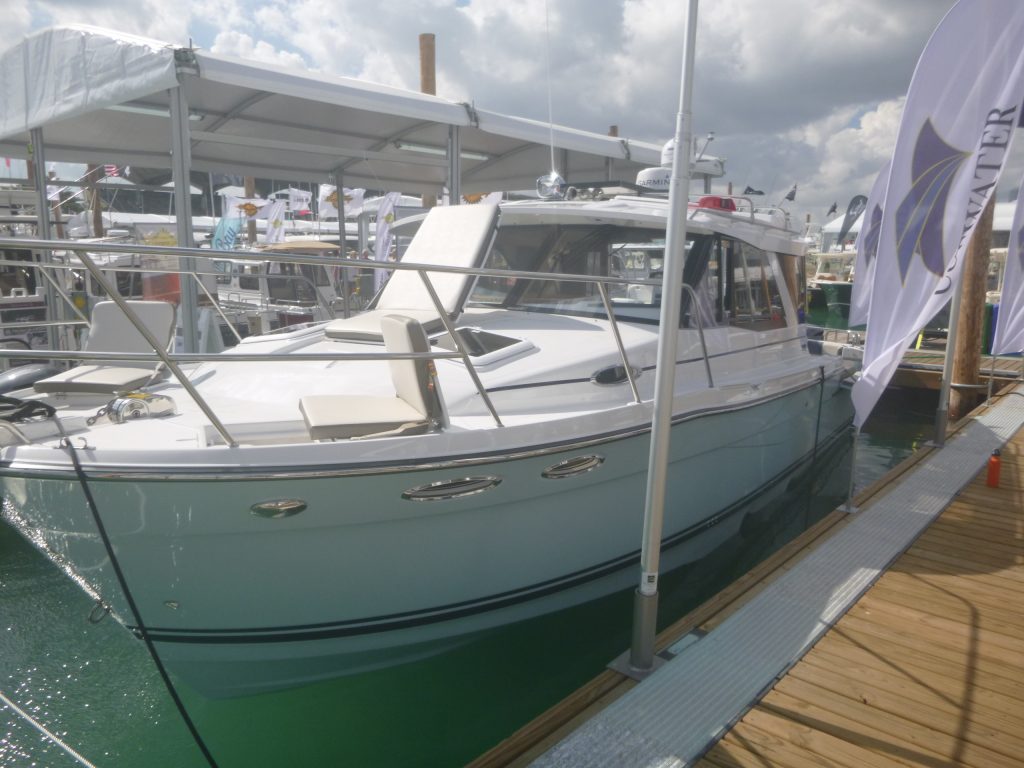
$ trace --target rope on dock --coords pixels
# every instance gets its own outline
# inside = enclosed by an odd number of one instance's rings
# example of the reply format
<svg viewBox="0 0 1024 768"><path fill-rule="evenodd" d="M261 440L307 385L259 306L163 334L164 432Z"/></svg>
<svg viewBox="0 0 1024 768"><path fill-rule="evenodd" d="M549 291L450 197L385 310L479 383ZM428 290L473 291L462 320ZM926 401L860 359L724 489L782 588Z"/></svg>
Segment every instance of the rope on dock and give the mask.
<svg viewBox="0 0 1024 768"><path fill-rule="evenodd" d="M96 768L96 766L68 745L17 705L0 690L0 701L10 709L81 765L87 768Z"/></svg>

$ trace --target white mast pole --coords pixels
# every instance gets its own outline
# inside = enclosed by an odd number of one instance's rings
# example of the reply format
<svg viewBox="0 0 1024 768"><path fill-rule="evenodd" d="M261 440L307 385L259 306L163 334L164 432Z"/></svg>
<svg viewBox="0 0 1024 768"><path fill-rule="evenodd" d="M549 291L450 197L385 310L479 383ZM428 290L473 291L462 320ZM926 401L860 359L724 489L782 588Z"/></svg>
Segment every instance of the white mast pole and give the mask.
<svg viewBox="0 0 1024 768"><path fill-rule="evenodd" d="M690 175L690 158L692 138L691 107L698 0L688 0L687 27L684 41L679 112L677 118L669 200L665 260L663 274L657 369L641 555L641 580L634 599L634 623L629 665L641 673L652 671L656 628L659 566L670 436L673 408L678 334L686 237L686 221Z"/></svg>

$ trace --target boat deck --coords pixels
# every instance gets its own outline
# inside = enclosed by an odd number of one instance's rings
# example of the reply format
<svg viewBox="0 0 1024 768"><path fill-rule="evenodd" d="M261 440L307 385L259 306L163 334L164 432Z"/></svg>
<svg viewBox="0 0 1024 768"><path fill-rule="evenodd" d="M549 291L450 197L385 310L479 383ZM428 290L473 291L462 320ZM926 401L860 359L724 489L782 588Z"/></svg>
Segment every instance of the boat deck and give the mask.
<svg viewBox="0 0 1024 768"><path fill-rule="evenodd" d="M944 448L923 451L857 498L857 514L834 513L809 534L660 636L661 655L671 659L640 684L609 671L482 757L472 765L603 766L760 766L1019 765L1024 746L1019 724L1024 721L1024 465L1024 387L1018 387L965 419ZM1004 445L1001 486L993 490L984 485L984 467L992 450Z"/></svg>

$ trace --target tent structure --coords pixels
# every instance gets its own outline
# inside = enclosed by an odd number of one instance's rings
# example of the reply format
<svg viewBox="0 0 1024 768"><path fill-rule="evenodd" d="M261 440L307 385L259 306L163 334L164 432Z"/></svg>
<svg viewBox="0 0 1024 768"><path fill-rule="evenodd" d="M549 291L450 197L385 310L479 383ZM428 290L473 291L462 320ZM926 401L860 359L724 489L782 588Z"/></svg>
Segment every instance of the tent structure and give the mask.
<svg viewBox="0 0 1024 768"><path fill-rule="evenodd" d="M24 158L34 128L44 129L47 161L113 163L154 168L169 168L176 106L189 118L178 128L188 139L191 169L320 183L340 174L346 186L398 190L411 193L440 193L442 185L462 194L529 187L550 168L549 126L545 123L502 115L442 98L325 74L291 70L95 28L75 26L50 28L34 34L0 56L0 90L6 108L0 116L0 154ZM660 146L556 126L553 131L558 171L569 181L611 178L632 179L639 168L660 164ZM700 162L710 175L721 175L721 161L706 157Z"/></svg>
<svg viewBox="0 0 1024 768"><path fill-rule="evenodd" d="M175 189L175 211L189 210L189 172L195 170L418 193L440 194L445 187L454 201L464 194L533 187L536 179L550 170L551 144L555 149L557 171L571 184L606 179L633 179L639 169L660 164L660 146L503 115L442 98L325 74L291 70L87 26L52 27L29 36L0 56L0 155L30 159L39 178L45 178L45 161L104 163L170 169ZM693 173L706 178L724 175L722 161L704 156ZM190 217L176 221L178 245L193 246ZM183 318L194 314L193 297L182 291ZM41 235L49 237L49 222L41 222ZM192 335L186 318L186 349Z"/></svg>

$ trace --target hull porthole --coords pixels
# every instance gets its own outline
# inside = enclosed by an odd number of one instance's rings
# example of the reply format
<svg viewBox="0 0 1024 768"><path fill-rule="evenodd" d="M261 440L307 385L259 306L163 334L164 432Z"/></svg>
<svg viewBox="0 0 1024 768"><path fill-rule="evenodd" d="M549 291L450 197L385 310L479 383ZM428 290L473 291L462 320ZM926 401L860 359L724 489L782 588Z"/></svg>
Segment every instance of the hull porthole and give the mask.
<svg viewBox="0 0 1024 768"><path fill-rule="evenodd" d="M492 489L501 483L501 478L490 476L479 476L440 481L415 487L402 492L402 498L406 500L419 501L442 501L482 493Z"/></svg>

